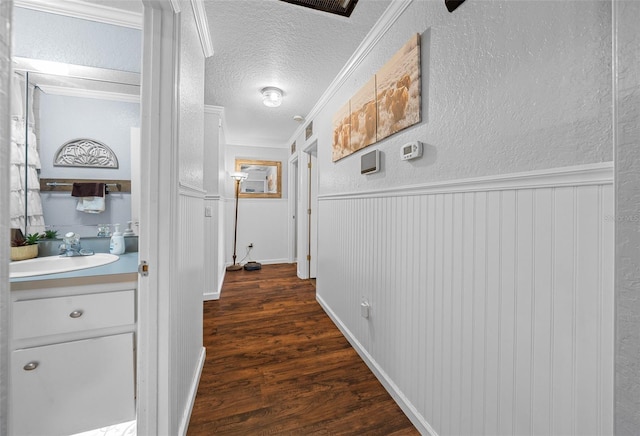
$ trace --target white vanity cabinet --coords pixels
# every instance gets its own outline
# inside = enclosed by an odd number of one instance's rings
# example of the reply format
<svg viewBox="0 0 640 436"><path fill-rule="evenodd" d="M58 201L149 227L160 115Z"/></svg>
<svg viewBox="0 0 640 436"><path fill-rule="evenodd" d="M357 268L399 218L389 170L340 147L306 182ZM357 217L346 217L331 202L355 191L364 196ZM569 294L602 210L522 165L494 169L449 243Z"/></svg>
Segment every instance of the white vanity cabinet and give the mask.
<svg viewBox="0 0 640 436"><path fill-rule="evenodd" d="M12 344L11 367L11 434L23 436L32 435L68 435L135 419L135 366L136 274L122 274L118 275L12 283Z"/></svg>

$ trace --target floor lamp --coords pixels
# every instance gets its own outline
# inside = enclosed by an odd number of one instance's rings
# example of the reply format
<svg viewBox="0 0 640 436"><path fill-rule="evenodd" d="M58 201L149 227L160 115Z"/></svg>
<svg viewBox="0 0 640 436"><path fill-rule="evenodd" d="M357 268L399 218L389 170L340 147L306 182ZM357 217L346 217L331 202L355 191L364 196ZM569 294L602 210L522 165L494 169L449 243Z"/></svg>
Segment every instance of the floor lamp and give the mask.
<svg viewBox="0 0 640 436"><path fill-rule="evenodd" d="M248 173L242 172L235 172L231 173L231 177L235 180L235 213L234 236L233 265L228 266L226 269L228 271L237 271L242 269L242 265L236 263L237 232L238 222L238 204L240 189L240 183L248 177Z"/></svg>

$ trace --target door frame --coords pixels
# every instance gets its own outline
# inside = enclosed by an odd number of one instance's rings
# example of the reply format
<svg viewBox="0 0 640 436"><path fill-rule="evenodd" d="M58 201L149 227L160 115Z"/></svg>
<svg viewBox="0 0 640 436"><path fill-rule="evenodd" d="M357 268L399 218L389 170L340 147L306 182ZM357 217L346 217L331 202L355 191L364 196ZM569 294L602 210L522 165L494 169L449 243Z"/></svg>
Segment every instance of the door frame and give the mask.
<svg viewBox="0 0 640 436"><path fill-rule="evenodd" d="M175 246L177 217L178 189L179 53L181 38L179 4L172 1L143 0L144 10L141 103L141 140L140 155L141 159L140 176L141 180L140 205L139 260L148 262L148 277L139 276L138 285L137 415L137 434L168 434L171 427L170 368L168 314L171 310L169 298L175 278L171 271L175 260L171 248Z"/></svg>
<svg viewBox="0 0 640 436"><path fill-rule="evenodd" d="M297 152L291 156L288 161L288 191L289 195L288 202L288 259L289 263L298 263L297 237L298 233L297 224L298 220L299 188L299 160Z"/></svg>
<svg viewBox="0 0 640 436"><path fill-rule="evenodd" d="M298 217L305 217L305 219L298 219L297 227L298 229L298 259L297 274L300 279L310 279L310 262L317 262L317 218L315 221L316 226L315 231L311 231L308 217L309 202L311 199L312 211L317 213L317 190L312 197L316 198L310 198L310 185L311 181L309 173L306 169L312 161L312 154L317 152L317 140L314 140L303 149L299 159L302 165L299 164L299 192ZM311 261L307 262L306 255L311 254ZM311 240L315 235L315 241ZM315 173L317 178L317 171Z"/></svg>

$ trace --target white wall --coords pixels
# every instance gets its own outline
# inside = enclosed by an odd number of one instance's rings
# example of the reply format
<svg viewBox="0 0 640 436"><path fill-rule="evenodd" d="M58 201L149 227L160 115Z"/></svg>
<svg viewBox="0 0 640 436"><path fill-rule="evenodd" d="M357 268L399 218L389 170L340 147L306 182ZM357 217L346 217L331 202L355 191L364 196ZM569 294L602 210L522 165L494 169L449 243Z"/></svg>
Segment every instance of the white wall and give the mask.
<svg viewBox="0 0 640 436"><path fill-rule="evenodd" d="M321 116L314 119L314 129L324 141L319 142L320 180L321 194L356 191L432 181L497 174L612 160L611 135L611 56L610 1L468 1L451 15L439 1L413 1L409 7L324 108ZM346 158L334 164L330 162L331 116L415 33L421 33L422 81L422 122L368 148L379 148L383 154L382 172L367 177L361 176L359 170L359 155ZM412 140L421 140L425 145L425 156L419 160L404 163L399 160L400 146Z"/></svg>
<svg viewBox="0 0 640 436"><path fill-rule="evenodd" d="M611 6L609 2L468 1L450 15L441 2L393 2L391 9L409 5L312 118L318 143L319 191L318 298L421 431L437 434L610 434L613 430L613 315L612 286L613 213L611 123ZM382 171L369 176L359 175L360 152L335 163L331 162L332 116L414 33L422 34L422 122L371 146L382 151ZM426 144L423 158L405 163L399 160L400 146L415 139ZM370 300L373 314L367 321L359 316L361 298ZM546 169L568 167L557 177Z"/></svg>
<svg viewBox="0 0 640 436"><path fill-rule="evenodd" d="M225 217L227 238L225 259L228 264L232 263L234 222L235 218L235 191L234 182L228 175L235 170L235 159L246 159L280 161L282 168L282 198L240 198L238 206L238 220L237 263L246 256L248 243L253 243L254 247L245 261L252 260L264 263L286 263L288 259L288 189L287 182L289 149L279 148L227 145L225 149L225 162L227 175L225 183Z"/></svg>
<svg viewBox="0 0 640 436"><path fill-rule="evenodd" d="M204 290L204 216L204 200L205 196L203 171L204 145L204 57L190 1L181 1L180 21L179 78L178 166L179 182L178 193L177 250L175 280L172 284L168 337L170 351L168 400L170 413L167 434L185 434L204 359L204 352L202 336L202 297Z"/></svg>
<svg viewBox="0 0 640 436"><path fill-rule="evenodd" d="M13 55L23 57L134 72L140 72L141 62L142 34L140 30L69 17L51 13L16 7L13 11ZM42 116L40 120L44 123L45 147L41 149L41 160L44 165L42 177L72 178L94 173L95 169L71 170L51 167L51 158L59 146L67 140L83 136L93 137L96 133L106 134L115 141L105 142L113 149L124 149L129 142L129 133L120 129L120 137L108 131L110 124L99 120L114 120L117 125L139 126L139 105L109 102L104 102L103 111L109 106L119 114L96 114L96 118L86 118L93 113L87 110L88 102L93 100L69 97L49 96L42 101L43 110L58 116L52 126L48 117ZM127 194L118 194L108 198L106 212L92 216L75 211L74 200L67 195L51 193L42 195L45 224L53 223L61 234L68 230L78 231L83 236L94 236L97 230L94 226L100 223L121 223L123 230L130 219L130 202ZM125 154L119 153L121 169L110 173L122 174L124 177L104 177L130 179L129 151ZM80 135L72 138L64 134L74 130ZM73 120L64 116L71 112L75 114ZM55 198L55 205L48 202L49 198ZM63 124L68 127L63 130L57 127ZM47 132L57 132L49 138ZM53 150L46 145L51 140ZM123 105L115 109L113 105ZM96 178L92 175L83 178ZM47 110L53 105L52 111Z"/></svg>
<svg viewBox="0 0 640 436"><path fill-rule="evenodd" d="M616 310L617 314L616 337L616 435L636 435L640 426L640 322L640 301L638 297L640 278L640 233L638 227L640 220L640 118L640 35L637 24L640 20L640 2L624 1L614 1L616 46L615 61L615 113L616 209Z"/></svg>
<svg viewBox="0 0 640 436"><path fill-rule="evenodd" d="M41 165L40 178L97 179L114 179L131 180L130 151L131 127L140 127L140 104L132 103L46 94L39 91L39 142ZM110 192L105 198L105 211L99 214L88 214L75 210L77 199L70 196L70 192L41 192L43 210L47 226L59 230L60 235L69 230L77 231L83 236L96 236L97 224L121 224L121 230L125 229L127 221L131 220L131 194L127 193ZM57 151L65 142L80 138L88 138L100 141L106 145L117 155L119 165L116 169L53 167L53 160Z"/></svg>
<svg viewBox="0 0 640 436"><path fill-rule="evenodd" d="M224 253L225 242L226 238L224 222L225 216L224 198L221 194L220 187L226 173L224 166L224 136L222 132L222 122L224 114L224 109L220 107L205 106L204 121L205 132L204 141L205 145L204 156L204 184L206 192L205 201L205 271L204 300L219 299L226 267Z"/></svg>
<svg viewBox="0 0 640 436"><path fill-rule="evenodd" d="M140 30L80 19L49 13L16 7L13 14L14 50L13 55L23 57L97 67L136 72L141 72L141 61L140 52L142 45L142 34Z"/></svg>

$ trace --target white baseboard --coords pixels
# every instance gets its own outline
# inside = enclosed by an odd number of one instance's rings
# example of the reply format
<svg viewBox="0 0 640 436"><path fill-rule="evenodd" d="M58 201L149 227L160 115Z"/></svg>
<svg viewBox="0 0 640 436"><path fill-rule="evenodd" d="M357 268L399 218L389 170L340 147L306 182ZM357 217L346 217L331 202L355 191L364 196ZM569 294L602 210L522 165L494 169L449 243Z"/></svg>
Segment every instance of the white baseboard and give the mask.
<svg viewBox="0 0 640 436"><path fill-rule="evenodd" d="M203 295L203 301L218 300L220 299L222 287L223 285L226 272L226 268L223 266L219 272L219 277L220 277L218 282L217 289L211 292L205 292Z"/></svg>
<svg viewBox="0 0 640 436"><path fill-rule="evenodd" d="M316 294L316 299L323 309L353 347L370 369L417 429L422 435L439 436L436 432L422 416L421 416L413 405L399 389L386 373L352 334L320 296Z"/></svg>
<svg viewBox="0 0 640 436"><path fill-rule="evenodd" d="M258 262L264 265L275 264L290 264L291 262L286 258L279 258L275 259L263 259L255 260L255 262ZM229 262L225 265L228 266L233 265L231 264L233 263ZM243 265L249 261L243 261L242 265Z"/></svg>
<svg viewBox="0 0 640 436"><path fill-rule="evenodd" d="M218 300L220 297L220 291L215 291L217 292L205 292L203 295L203 301L205 301Z"/></svg>
<svg viewBox="0 0 640 436"><path fill-rule="evenodd" d="M192 382L189 391L189 401L183 413L178 434L182 436L186 436L194 403L196 398L197 391L205 360L206 354L206 348L202 347L196 369L193 375Z"/></svg>
<svg viewBox="0 0 640 436"><path fill-rule="evenodd" d="M288 259L286 258L283 258L279 259L274 259L260 260L257 262L261 262L259 263L267 265L270 264L275 264L290 263Z"/></svg>

